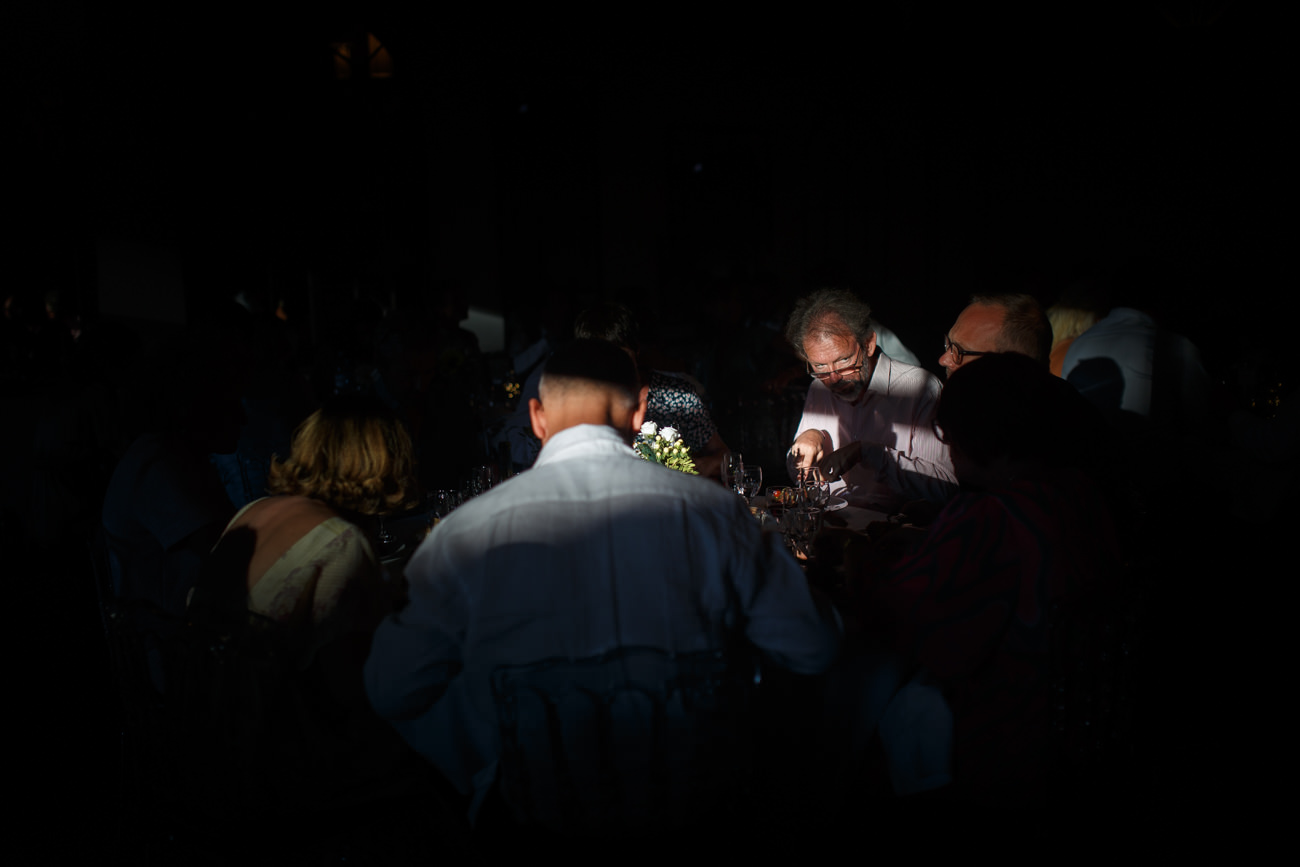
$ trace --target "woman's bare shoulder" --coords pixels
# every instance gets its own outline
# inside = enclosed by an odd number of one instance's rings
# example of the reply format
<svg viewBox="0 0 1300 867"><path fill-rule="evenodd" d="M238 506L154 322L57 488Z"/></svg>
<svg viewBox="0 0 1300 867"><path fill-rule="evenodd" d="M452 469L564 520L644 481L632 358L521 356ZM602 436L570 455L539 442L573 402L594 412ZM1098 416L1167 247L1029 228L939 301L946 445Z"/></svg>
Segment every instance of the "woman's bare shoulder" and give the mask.
<svg viewBox="0 0 1300 867"><path fill-rule="evenodd" d="M276 530L304 526L303 533L337 514L332 508L320 500L298 495L276 495L254 502L232 523L231 528L246 526L256 530Z"/></svg>

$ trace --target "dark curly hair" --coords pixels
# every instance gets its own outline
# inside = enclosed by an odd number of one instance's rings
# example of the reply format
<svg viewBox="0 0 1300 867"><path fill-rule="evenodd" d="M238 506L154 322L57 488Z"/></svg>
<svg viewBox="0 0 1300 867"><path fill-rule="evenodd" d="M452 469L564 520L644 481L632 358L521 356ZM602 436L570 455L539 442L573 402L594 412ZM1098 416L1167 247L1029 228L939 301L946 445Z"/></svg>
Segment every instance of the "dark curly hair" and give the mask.
<svg viewBox="0 0 1300 867"><path fill-rule="evenodd" d="M805 358L804 343L811 334L833 334L837 336L851 336L856 342L865 344L872 331L870 317L871 307L848 289L825 288L797 300L786 326L785 336L800 358Z"/></svg>

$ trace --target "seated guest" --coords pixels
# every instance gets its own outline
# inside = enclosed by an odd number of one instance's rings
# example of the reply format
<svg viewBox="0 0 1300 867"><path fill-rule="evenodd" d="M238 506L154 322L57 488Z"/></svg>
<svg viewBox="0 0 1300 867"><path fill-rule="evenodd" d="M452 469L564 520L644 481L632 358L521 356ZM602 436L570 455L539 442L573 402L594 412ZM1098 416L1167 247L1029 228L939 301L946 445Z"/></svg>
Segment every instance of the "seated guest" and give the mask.
<svg viewBox="0 0 1300 867"><path fill-rule="evenodd" d="M414 473L413 446L397 416L371 397L349 396L334 399L306 419L296 432L288 460L272 462L268 484L269 496L248 504L230 522L213 556L222 561L222 545L235 534L253 539L243 577L249 610L281 623L298 668L319 665L326 684L338 699L358 699L361 694L360 670L374 626L393 609L397 596L392 585L385 580L372 543L378 517L402 509L411 499Z"/></svg>
<svg viewBox="0 0 1300 867"><path fill-rule="evenodd" d="M948 375L973 359L991 354L1013 352L1024 354L1047 367L1052 345L1052 329L1049 320L1036 300L1028 294L1005 294L1001 295L976 295L961 313L945 337L944 350L938 361Z"/></svg>
<svg viewBox="0 0 1300 867"><path fill-rule="evenodd" d="M1053 374L1063 377L1062 368L1066 354L1076 338L1094 325L1105 309L1101 305L1101 289L1088 281L1073 285L1065 291L1057 302L1047 309L1046 313L1052 330L1052 343L1049 366Z"/></svg>
<svg viewBox="0 0 1300 867"><path fill-rule="evenodd" d="M430 783L424 767L367 704L361 672L375 626L399 604L396 582L387 580L373 550L377 518L406 506L413 483L412 443L396 415L371 396L349 395L331 399L296 429L289 459L272 461L268 483L270 497L255 500L237 513L208 559L188 609L188 621L201 642L214 635L231 648L222 667L202 667L186 676L194 707L209 722L195 737L196 749L209 751L194 769L216 789L232 787L242 809L263 810L273 807L284 815L405 794ZM233 745L225 733L232 728L240 733Z"/></svg>
<svg viewBox="0 0 1300 867"><path fill-rule="evenodd" d="M799 673L823 672L836 658L840 641L839 617L809 585L775 534L763 534L740 499L706 480L638 459L629 446L644 419L644 390L630 356L604 340L576 340L551 355L529 407L534 432L544 445L534 467L458 508L435 527L407 566L411 602L379 626L365 670L367 693L375 709L464 793L474 795L474 812L495 791L517 821L566 833L597 826L592 833L614 834L657 816L651 835L660 837L673 824L706 821L701 805L718 793L708 784L725 760L713 749L697 751L717 733L704 709L722 702L721 715L740 710L728 690L692 697L705 672L686 669L704 655L744 670L748 644L774 664ZM557 692L577 678L609 676L602 687L625 698L601 705L575 694L546 712L510 685L554 671ZM648 669L684 676L684 693L666 698L662 717L650 714L638 673ZM623 771L619 800L607 799L607 773L587 774L595 766ZM661 756L666 766L650 766L662 736L680 747ZM562 769L548 763L559 742L573 750ZM530 781L510 770L525 767L540 771ZM548 725L560 741L546 745Z"/></svg>
<svg viewBox="0 0 1300 867"><path fill-rule="evenodd" d="M102 522L116 596L145 602L176 618L183 616L187 597L198 577L200 564L235 511L208 456L235 452L244 417L236 387L228 381L217 359L196 360L197 348L190 353L170 345L161 350L166 359L152 359L165 370L161 377L147 381L157 418L143 420L144 430L123 453L109 481L102 508Z"/></svg>
<svg viewBox="0 0 1300 867"><path fill-rule="evenodd" d="M1193 430L1204 424L1211 408L1211 382L1203 366L1199 350L1190 340L1161 327L1150 313L1136 307L1120 306L1112 310L1075 339L1063 359L1061 375L1109 416L1121 419L1139 419L1144 423L1182 431Z"/></svg>
<svg viewBox="0 0 1300 867"><path fill-rule="evenodd" d="M227 775L251 768L240 796L245 803L267 797L287 810L311 809L311 805L382 796L420 776L409 749L369 710L361 674L375 626L395 608L399 594L376 560L373 541L378 517L406 506L412 489L414 468L412 443L396 415L370 396L336 397L306 419L296 432L288 460L271 462L268 496L240 509L211 555L188 612L195 629L257 637L283 662L252 676L236 665L202 682L204 694L214 696L209 713L215 720L232 719L246 735Z"/></svg>
<svg viewBox="0 0 1300 867"><path fill-rule="evenodd" d="M864 622L887 636L897 651L928 671L943 687L954 717L955 790L987 802L1024 801L1043 793L1048 766L1048 607L1055 601L1108 586L1118 572L1119 556L1115 530L1105 501L1086 470L1091 407L1042 364L1016 353L994 354L952 375L939 401L936 426L950 450L962 490L937 516L920 548L874 576L867 576L861 611Z"/></svg>
<svg viewBox="0 0 1300 867"><path fill-rule="evenodd" d="M638 358L639 348L638 327L631 311L621 304L603 303L589 308L578 315L574 330L575 338L602 340L616 344L632 357L644 384L648 387L646 418L662 427L675 427L691 451L699 475L715 478L719 476L722 456L727 449L709 410L699 392L689 379L666 372L646 369ZM541 446L531 431L527 409L530 399L536 398L542 371L539 366L524 384L518 402L518 407L500 436L500 440L510 442L513 461L520 470L532 465Z"/></svg>
<svg viewBox="0 0 1300 867"><path fill-rule="evenodd" d="M721 459L727 448L708 409L695 386L686 378L662 371L648 369L639 356L638 327L631 311L621 304L606 303L596 305L580 313L575 323L574 338L604 340L616 344L631 356L636 364L644 386L648 386L645 420L655 422L660 428L670 426L676 429L691 450L698 472L705 477L717 477L720 471Z"/></svg>
<svg viewBox="0 0 1300 867"><path fill-rule="evenodd" d="M870 316L870 307L847 290L827 289L799 299L786 327L787 339L803 360L812 379L795 439L787 454L787 467L792 476L814 465L828 472L833 481L832 494L843 496L852 504L891 512L908 500L926 500L941 505L956 488L947 448L933 436L932 415L941 385L929 371L895 360L880 350Z"/></svg>

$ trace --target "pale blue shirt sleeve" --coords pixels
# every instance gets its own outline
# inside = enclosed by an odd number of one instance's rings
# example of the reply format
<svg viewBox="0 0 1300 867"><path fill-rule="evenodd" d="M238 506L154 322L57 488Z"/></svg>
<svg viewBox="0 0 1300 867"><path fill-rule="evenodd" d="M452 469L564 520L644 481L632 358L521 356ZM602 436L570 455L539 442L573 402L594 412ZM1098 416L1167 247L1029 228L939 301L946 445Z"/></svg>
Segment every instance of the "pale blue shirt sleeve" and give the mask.
<svg viewBox="0 0 1300 867"><path fill-rule="evenodd" d="M785 547L779 534L758 532L756 525L744 528L745 539L735 581L740 597L740 608L745 619L744 631L751 644L776 665L799 674L815 674L826 670L838 656L842 632L842 621L830 601L809 586L805 576Z"/></svg>

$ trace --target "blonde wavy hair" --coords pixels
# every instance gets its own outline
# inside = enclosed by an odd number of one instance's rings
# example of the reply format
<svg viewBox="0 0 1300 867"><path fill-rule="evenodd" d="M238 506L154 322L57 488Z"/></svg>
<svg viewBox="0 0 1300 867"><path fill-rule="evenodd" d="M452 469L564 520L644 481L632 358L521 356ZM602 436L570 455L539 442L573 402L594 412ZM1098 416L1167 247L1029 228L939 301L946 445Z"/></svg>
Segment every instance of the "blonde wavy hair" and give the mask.
<svg viewBox="0 0 1300 867"><path fill-rule="evenodd" d="M1098 315L1093 311L1064 306L1059 303L1049 308L1047 312L1048 319L1052 327L1054 345L1062 340L1078 337L1094 325L1098 319Z"/></svg>
<svg viewBox="0 0 1300 867"><path fill-rule="evenodd" d="M268 493L301 495L320 500L338 510L369 516L390 514L409 506L415 497L414 449L408 433L395 414L378 402L367 398L350 396L332 400L306 419L295 432L289 458L283 461L273 458L268 477Z"/></svg>

